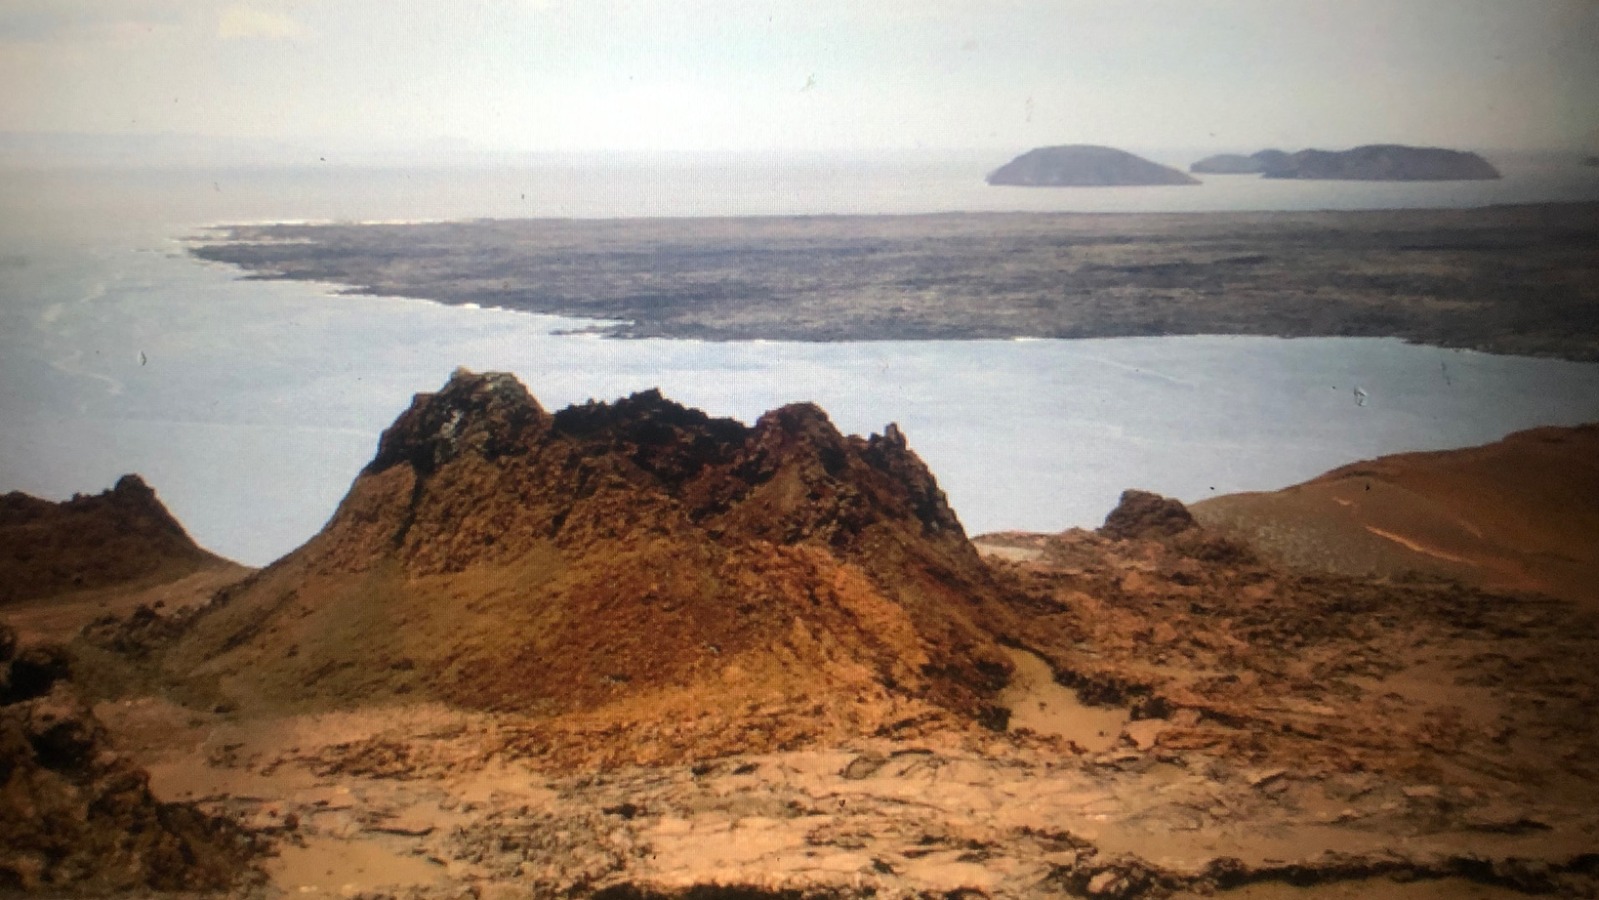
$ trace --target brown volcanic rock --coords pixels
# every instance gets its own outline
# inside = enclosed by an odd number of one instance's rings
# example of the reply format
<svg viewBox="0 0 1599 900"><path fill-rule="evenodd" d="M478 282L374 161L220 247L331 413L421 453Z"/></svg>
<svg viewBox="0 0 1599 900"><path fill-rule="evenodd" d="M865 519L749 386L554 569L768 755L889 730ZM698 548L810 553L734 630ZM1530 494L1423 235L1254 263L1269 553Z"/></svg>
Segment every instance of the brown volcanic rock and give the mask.
<svg viewBox="0 0 1599 900"><path fill-rule="evenodd" d="M149 793L146 774L113 750L103 727L67 682L66 656L58 647L38 646L11 657L16 641L10 627L0 623L0 889L91 894L143 889L192 891L226 888L241 875L252 850L237 829L185 805L160 803Z"/></svg>
<svg viewBox="0 0 1599 900"><path fill-rule="evenodd" d="M840 435L820 409L804 403L769 412L751 427L679 406L653 392L546 413L511 376L458 371L438 394L422 394L381 438L379 450L322 533L215 604L166 658L169 666L192 677L214 677L223 693L251 706L309 708L356 704L398 695L431 696L459 705L583 719L586 728L626 719L633 732L671 718L720 721L743 710L806 710L806 729L777 728L738 737L737 749L951 715L969 722L984 714L1011 667L992 636L1010 619L1005 597L970 544L933 478L894 426L869 439Z"/></svg>
<svg viewBox="0 0 1599 900"><path fill-rule="evenodd" d="M1172 536L1194 528L1198 525L1187 508L1179 501L1146 491L1130 489L1122 493L1117 507L1109 514L1097 533L1115 539L1154 538Z"/></svg>
<svg viewBox="0 0 1599 900"><path fill-rule="evenodd" d="M0 604L138 581L171 580L223 561L197 546L138 475L125 475L109 490L94 496L80 495L59 504L14 491L0 497Z"/></svg>

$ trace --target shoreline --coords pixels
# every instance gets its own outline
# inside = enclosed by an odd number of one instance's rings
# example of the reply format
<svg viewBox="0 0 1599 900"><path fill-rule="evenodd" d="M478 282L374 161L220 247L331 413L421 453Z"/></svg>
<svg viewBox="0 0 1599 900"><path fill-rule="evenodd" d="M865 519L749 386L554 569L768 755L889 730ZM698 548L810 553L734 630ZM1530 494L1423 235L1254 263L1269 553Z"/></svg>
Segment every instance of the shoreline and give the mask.
<svg viewBox="0 0 1599 900"><path fill-rule="evenodd" d="M1599 362L1599 203L1507 205L1466 209L1193 213L972 213L628 219L492 219L394 224L291 224L222 226L186 242L191 257L236 266L250 279L318 281L344 292L598 320L592 331L611 337L822 342L1145 337L1202 334L1290 337L1394 337L1414 343L1503 354Z"/></svg>

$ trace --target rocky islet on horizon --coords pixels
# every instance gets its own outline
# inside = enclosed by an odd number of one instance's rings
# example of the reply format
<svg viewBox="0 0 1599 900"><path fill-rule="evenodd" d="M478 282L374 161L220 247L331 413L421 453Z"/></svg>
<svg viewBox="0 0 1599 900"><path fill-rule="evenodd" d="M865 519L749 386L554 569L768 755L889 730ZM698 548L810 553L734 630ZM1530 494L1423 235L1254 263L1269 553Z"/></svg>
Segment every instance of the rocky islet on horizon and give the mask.
<svg viewBox="0 0 1599 900"><path fill-rule="evenodd" d="M987 184L998 186L1048 187L1095 187L1199 184L1197 180L1180 171L1115 148L1095 145L1063 145L1032 149L988 174Z"/></svg>
<svg viewBox="0 0 1599 900"><path fill-rule="evenodd" d="M1275 179L1391 181L1493 180L1502 177L1493 165L1477 153L1442 148L1379 144L1361 146L1342 151L1307 149L1292 153L1271 149L1249 154L1219 154L1201 159L1190 166L1190 172L1204 174L1256 174Z"/></svg>

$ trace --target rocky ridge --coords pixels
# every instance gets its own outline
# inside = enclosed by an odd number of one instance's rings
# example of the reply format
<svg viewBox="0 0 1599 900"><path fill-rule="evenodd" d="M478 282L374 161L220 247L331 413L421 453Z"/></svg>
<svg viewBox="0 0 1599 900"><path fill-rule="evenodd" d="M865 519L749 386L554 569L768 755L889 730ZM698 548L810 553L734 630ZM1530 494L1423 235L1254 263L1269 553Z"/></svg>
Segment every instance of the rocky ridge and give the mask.
<svg viewBox="0 0 1599 900"><path fill-rule="evenodd" d="M113 488L96 495L78 495L60 504L14 491L0 497L0 605L133 582L170 581L203 568L226 564L223 560L197 546L139 475L123 475Z"/></svg>
<svg viewBox="0 0 1599 900"><path fill-rule="evenodd" d="M547 413L512 376L458 371L438 393L420 395L383 436L376 454L323 531L304 546L219 598L161 658L167 670L242 707L333 707L404 697L555 718L586 735L624 721L641 734L661 729L660 741L613 742L545 735L542 744L649 754L717 753L717 748L790 744L818 734L987 718L1010 665L996 641L1014 614L928 471L893 425L871 438L841 436L818 407L802 403L771 411L750 427L679 406L654 392ZM758 735L724 727L729 716L761 719Z"/></svg>

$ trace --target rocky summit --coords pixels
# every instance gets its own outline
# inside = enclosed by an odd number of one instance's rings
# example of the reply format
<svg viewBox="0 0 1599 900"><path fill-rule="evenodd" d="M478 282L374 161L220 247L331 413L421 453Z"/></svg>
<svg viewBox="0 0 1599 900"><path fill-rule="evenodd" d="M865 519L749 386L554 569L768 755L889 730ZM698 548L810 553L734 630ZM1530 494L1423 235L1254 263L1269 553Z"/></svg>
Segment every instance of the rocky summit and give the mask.
<svg viewBox="0 0 1599 900"><path fill-rule="evenodd" d="M139 582L168 580L225 562L197 546L139 475L124 475L112 489L96 495L78 495L60 504L18 492L0 495L0 604Z"/></svg>
<svg viewBox="0 0 1599 900"><path fill-rule="evenodd" d="M994 718L991 699L1007 680L1011 664L996 642L1010 616L1002 591L969 542L937 483L894 425L869 438L841 435L817 406L799 403L769 412L751 426L685 408L652 391L549 413L511 375L462 372L436 393L421 394L383 435L376 453L320 535L214 603L165 657L171 670L245 708L334 708L402 697L572 721L631 723L626 751L648 756L784 745L842 729L856 733L948 720ZM754 730L727 727L732 720L760 719Z"/></svg>

